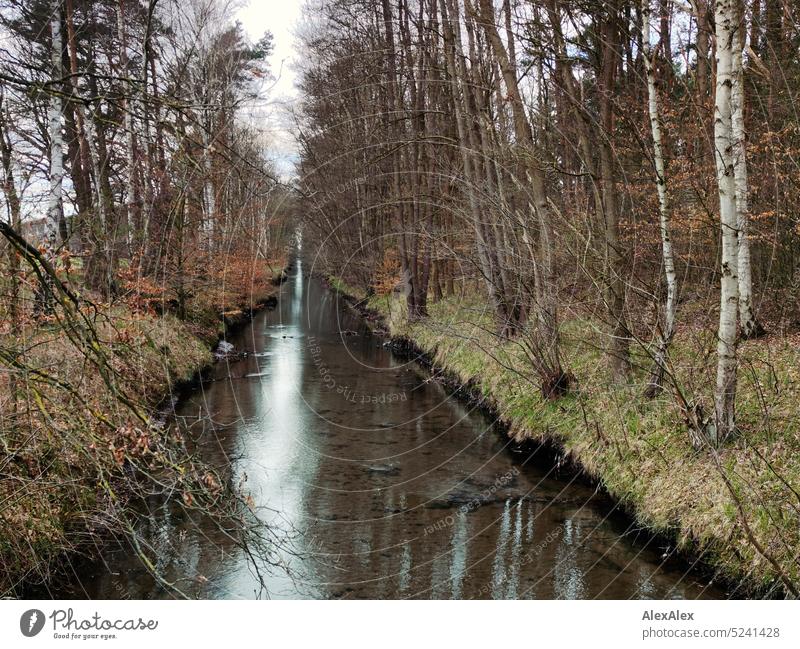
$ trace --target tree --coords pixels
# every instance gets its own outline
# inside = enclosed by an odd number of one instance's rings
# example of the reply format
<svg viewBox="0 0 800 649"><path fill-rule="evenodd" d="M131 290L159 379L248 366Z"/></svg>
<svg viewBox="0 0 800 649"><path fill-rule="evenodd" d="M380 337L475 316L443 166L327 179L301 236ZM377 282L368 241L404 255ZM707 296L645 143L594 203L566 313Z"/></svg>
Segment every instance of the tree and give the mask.
<svg viewBox="0 0 800 649"><path fill-rule="evenodd" d="M651 14L650 0L641 0L643 57L648 92L648 110L653 146L653 161L655 169L659 208L659 220L664 272L667 288L663 320L658 343L654 356L654 365L651 371L646 393L653 397L660 389L664 379L668 349L674 335L675 327L677 299L677 277L671 236L670 213L666 170L662 145L662 133L658 91L655 74L654 53L651 44L650 18Z"/></svg>
<svg viewBox="0 0 800 649"><path fill-rule="evenodd" d="M50 93L48 112L48 134L50 142L50 184L47 211L52 227L56 229L62 244L66 244L69 237L63 206L63 179L64 175L63 160L63 151L64 147L62 131L62 99L56 90ZM62 9L60 0L51 0L49 19L51 42L50 50L51 60L51 82L54 89L58 88L63 76L62 62L63 44L61 29Z"/></svg>
<svg viewBox="0 0 800 649"><path fill-rule="evenodd" d="M745 85L743 59L743 45L746 27L744 7L737 2L734 9L737 13L737 20L731 36L731 126L733 142L734 170L734 180L736 188L737 229L738 245L737 257L738 261L739 316L741 333L744 338L752 338L763 334L763 329L755 317L752 292L752 273L748 235L749 229L749 194L747 166L746 136L744 118L744 91Z"/></svg>
<svg viewBox="0 0 800 649"><path fill-rule="evenodd" d="M737 381L737 317L739 305L738 260L738 250L739 224L737 207L735 142L732 121L732 91L735 69L733 61L737 55L735 33L738 27L737 13L734 0L716 0L715 9L716 59L717 64L714 118L714 140L722 240L720 310L717 352L718 356L715 395L715 421L709 430L709 439L715 445L720 443L733 433L736 427L735 408Z"/></svg>
<svg viewBox="0 0 800 649"><path fill-rule="evenodd" d="M529 185L530 195L529 208L539 227L538 250L533 261L537 270L535 307L540 333L535 355L541 365L540 372L543 376L543 393L557 395L568 390L570 381L561 366L559 336L558 310L554 277L553 255L552 214L546 191L546 185L541 162L537 155L532 129L526 113L512 60L501 40L496 25L494 11L490 0L479 0L480 20L502 74L512 112L515 137L520 147L525 177Z"/></svg>

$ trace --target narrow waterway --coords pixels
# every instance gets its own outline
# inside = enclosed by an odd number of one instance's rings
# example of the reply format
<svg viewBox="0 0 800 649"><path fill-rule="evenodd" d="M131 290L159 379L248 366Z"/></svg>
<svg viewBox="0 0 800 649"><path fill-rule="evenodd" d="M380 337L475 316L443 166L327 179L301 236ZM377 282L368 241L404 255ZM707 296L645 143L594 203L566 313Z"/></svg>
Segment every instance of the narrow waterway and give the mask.
<svg viewBox="0 0 800 649"><path fill-rule="evenodd" d="M298 262L274 310L261 313L232 343L249 354L242 360L218 363L212 378L177 406L174 425L183 425L207 461L232 464L237 479L245 478L256 505L268 508L262 515L283 540L270 565L256 565L219 530L192 519L168 502L154 501L140 532L153 550L159 573L190 596L209 598L290 597L345 598L673 598L726 597L680 562L663 558L663 550L578 479L558 477L547 459L514 451L485 415L461 405L416 364L395 357L346 304L317 280L304 275L302 262ZM101 560L81 570L70 589L72 596L99 598L159 598L171 593L147 573L128 548L108 548Z"/></svg>

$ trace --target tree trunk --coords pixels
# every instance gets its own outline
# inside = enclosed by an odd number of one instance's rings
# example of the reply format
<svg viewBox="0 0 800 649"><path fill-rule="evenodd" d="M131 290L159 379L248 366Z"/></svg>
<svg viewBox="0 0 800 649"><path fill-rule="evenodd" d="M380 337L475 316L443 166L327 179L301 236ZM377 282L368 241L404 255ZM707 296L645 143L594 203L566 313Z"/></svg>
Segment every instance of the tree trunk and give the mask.
<svg viewBox="0 0 800 649"><path fill-rule="evenodd" d="M59 87L63 74L62 64L63 46L61 27L61 0L51 0L50 10L51 54L51 62L52 68L51 77L54 84L54 88L49 99L48 114L48 134L50 141L49 159L50 157L49 190L47 206L47 212L51 227L57 229L61 244L67 244L69 235L63 208L63 177L64 145L61 120L62 116L62 100L59 94L55 89Z"/></svg>
<svg viewBox="0 0 800 649"><path fill-rule="evenodd" d="M708 16L709 10L705 0L694 0L693 3L697 24L696 50L697 54L696 83L698 102L702 107L706 106L708 94L709 58L709 23Z"/></svg>
<svg viewBox="0 0 800 649"><path fill-rule="evenodd" d="M401 163L399 151L394 150L391 156L392 172L392 194L394 221L399 227L398 239L402 278L408 317L412 319L416 318L416 308L415 277L409 262L409 256L403 207L401 203L401 184L400 179ZM394 34L394 20L389 0L382 0L382 9L387 51L387 69L388 75L386 91L386 118L390 123L391 147L397 147L399 128L395 125L399 119L399 102L397 96L397 70Z"/></svg>
<svg viewBox="0 0 800 649"><path fill-rule="evenodd" d="M661 389L666 371L666 362L668 349L674 334L677 293L677 282L670 230L670 210L667 189L667 179L663 151L659 104L652 48L650 44L650 19L651 13L650 0L642 0L641 6L642 12L643 53L645 72L648 90L648 108L653 144L653 153L659 204L659 218L662 248L662 254L667 290L663 322L660 338L654 357L654 363L646 391L647 396L654 396Z"/></svg>
<svg viewBox="0 0 800 649"><path fill-rule="evenodd" d="M765 0L765 45L764 49L769 55L771 77L769 81L769 91L767 101L767 120L769 124L775 124L776 98L777 91L784 79L784 72L781 64L783 60L783 41L782 24L783 4L782 0Z"/></svg>
<svg viewBox="0 0 800 649"><path fill-rule="evenodd" d="M670 0L659 0L660 14L660 47L666 64L671 67L672 63L670 16ZM664 72L667 76L671 76L671 69Z"/></svg>
<svg viewBox="0 0 800 649"><path fill-rule="evenodd" d="M8 122L2 89L0 88L0 156L2 161L3 175L3 188L11 220L11 227L19 233L21 224L21 202L16 186L14 175L11 140L8 131ZM15 330L19 325L18 318L20 314L19 301L20 278L19 273L20 266L17 251L10 245L8 251L9 255L8 264L11 285L10 289L8 313L9 321ZM15 381L15 375L12 371L9 378ZM15 393L12 389L12 398Z"/></svg>
<svg viewBox="0 0 800 649"><path fill-rule="evenodd" d="M737 383L737 338L738 290L738 224L736 198L735 161L731 108L734 33L737 27L734 0L716 0L715 10L716 56L717 67L714 127L715 157L720 208L722 239L720 318L718 332L718 359L715 395L715 424L708 434L710 443L718 445L735 431L735 403Z"/></svg>
<svg viewBox="0 0 800 649"><path fill-rule="evenodd" d="M517 75L497 30L492 0L479 0L480 12L478 17L500 67L511 107L516 138L520 146L532 198L530 207L539 224L538 260L533 260L538 271L536 310L541 341L534 344L539 350L540 373L544 375L545 381L560 385L565 374L561 365L557 302L553 263L552 214L545 187L544 175L535 158L535 146L532 129L526 114L517 80Z"/></svg>
<svg viewBox="0 0 800 649"><path fill-rule="evenodd" d="M129 253L132 248L136 224L139 220L136 212L139 198L136 179L135 141L133 121L133 112L135 107L134 86L127 79L131 73L128 65L127 42L125 31L125 0L119 0L117 14L117 29L120 46L120 74L126 78L124 85L125 91L125 96L122 108L124 115L125 145L125 185L123 189L123 201L125 205L125 236Z"/></svg>
<svg viewBox="0 0 800 649"><path fill-rule="evenodd" d="M202 128L203 156L203 167L204 171L203 182L204 212L203 229L207 247L209 251L212 250L213 244L214 231L217 217L216 192L213 175L212 151L210 137L210 133L212 128L208 109L206 109L206 119Z"/></svg>
<svg viewBox="0 0 800 649"><path fill-rule="evenodd" d="M86 122L84 106L79 97L79 80L75 32L73 18L73 0L65 0L67 42L67 60L70 72L67 91L72 99L65 112L67 133L73 135L68 141L68 146L72 169L72 177L79 214L78 222L73 225L73 232L79 227L81 247L84 253L92 253L94 236L92 230L93 208L90 154L86 137Z"/></svg>
<svg viewBox="0 0 800 649"><path fill-rule="evenodd" d="M464 85L468 82L463 69L463 52L457 28L460 24L460 13L455 5L449 0L440 0L440 9L442 16L443 35L445 46L445 56L450 84L459 144L459 151L461 156L472 223L475 234L479 265L493 309L499 322L501 330L505 327L506 315L495 283L492 278L493 273L490 264L489 257L481 224L481 212L476 194L476 187L480 184L479 175L470 152L475 150L474 135L467 122L469 109L468 92ZM459 76L464 83L459 86Z"/></svg>
<svg viewBox="0 0 800 649"><path fill-rule="evenodd" d="M0 86L0 158L2 162L3 174L3 188L11 220L11 226L16 232L20 232L21 220L21 201L16 188L13 167L11 140L8 133L8 122L2 89ZM20 305L20 259L16 249L9 244L8 249L8 267L10 284L8 298L8 311L7 316L13 332L19 331L21 310ZM8 394L10 398L12 414L16 414L18 409L17 388L17 374L13 372L8 372Z"/></svg>
<svg viewBox="0 0 800 649"><path fill-rule="evenodd" d="M751 260L748 236L749 217L748 176L746 157L746 137L744 121L744 85L743 54L743 38L745 26L744 12L739 15L732 37L731 74L731 119L733 143L734 171L736 190L736 200L738 239L738 268L739 314L741 335L745 338L752 338L764 333L756 319L753 306Z"/></svg>
<svg viewBox="0 0 800 649"><path fill-rule="evenodd" d="M625 313L626 298L625 257L619 234L619 218L617 207L612 145L614 136L615 121L613 97L617 67L618 26L616 13L612 12L603 20L602 33L602 58L601 79L599 90L600 122L602 129L599 140L600 171L602 192L605 233L605 270L607 286L606 301L611 328L609 353L613 378L619 382L626 380L630 370L629 351L629 334Z"/></svg>

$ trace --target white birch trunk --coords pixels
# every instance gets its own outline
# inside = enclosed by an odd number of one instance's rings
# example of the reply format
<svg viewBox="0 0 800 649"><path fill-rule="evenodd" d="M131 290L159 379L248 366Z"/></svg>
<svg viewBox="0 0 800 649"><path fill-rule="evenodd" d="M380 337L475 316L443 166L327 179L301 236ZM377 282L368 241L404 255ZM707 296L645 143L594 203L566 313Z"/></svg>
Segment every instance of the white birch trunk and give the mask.
<svg viewBox="0 0 800 649"><path fill-rule="evenodd" d="M648 108L653 144L654 161L659 202L659 217L662 246L662 253L667 290L663 327L647 392L654 395L661 386L666 369L666 357L674 332L676 312L677 281L670 229L670 210L667 191L667 182L663 152L661 126L652 50L650 43L650 0L642 0L643 46L644 62L648 91Z"/></svg>
<svg viewBox="0 0 800 649"><path fill-rule="evenodd" d="M738 20L743 16L738 16L732 37L732 85L731 89L732 133L734 145L734 173L736 189L737 222L738 232L738 272L740 328L743 337L748 338L757 335L760 329L753 310L751 265L748 235L749 213L748 180L745 133L743 113L744 105L743 43L744 20Z"/></svg>
<svg viewBox="0 0 800 649"><path fill-rule="evenodd" d="M213 240L216 215L216 208L215 191L212 178L212 162L210 149L206 143L206 151L204 157L205 179L204 184L205 204L206 208L205 229L208 240L209 250L213 245ZM204 135L204 142L208 141L207 135Z"/></svg>
<svg viewBox="0 0 800 649"><path fill-rule="evenodd" d="M134 214L136 209L134 132L133 127L133 111L135 107L135 99L133 95L133 85L127 80L125 84L126 94L124 105L125 148L126 160L126 182L123 188L123 201L126 206L126 241L130 251L133 242L133 234L135 229ZM128 67L127 44L124 28L124 0L119 0L119 5L117 13L117 28L121 51L122 74L127 77L130 73Z"/></svg>
<svg viewBox="0 0 800 649"><path fill-rule="evenodd" d="M735 430L735 402L737 382L737 323L739 294L738 289L738 225L736 193L734 144L731 109L733 39L736 26L736 13L733 0L716 0L715 9L716 56L717 64L715 107L714 112L714 139L722 239L720 315L718 334L718 361L715 394L715 409L716 419L714 428L708 431L710 441L714 444L720 443Z"/></svg>
<svg viewBox="0 0 800 649"><path fill-rule="evenodd" d="M212 126L212 120L209 114L210 110L206 109L205 114L205 119L202 129L204 179L203 183L204 205L205 210L203 227L207 240L208 249L213 250L213 244L214 230L216 223L216 202L215 189L213 181L213 168L212 159L213 151L210 139L210 135ZM210 103L210 100L206 100L206 104Z"/></svg>
<svg viewBox="0 0 800 649"><path fill-rule="evenodd" d="M60 224L63 218L63 178L64 174L63 159L64 145L61 120L62 116L62 100L54 88L49 100L48 113L48 133L50 140L50 183L47 207L47 213L54 232L58 233ZM52 80L57 84L63 76L62 69L62 57L63 43L61 29L61 13L60 0L52 0L50 26L52 43L51 48Z"/></svg>

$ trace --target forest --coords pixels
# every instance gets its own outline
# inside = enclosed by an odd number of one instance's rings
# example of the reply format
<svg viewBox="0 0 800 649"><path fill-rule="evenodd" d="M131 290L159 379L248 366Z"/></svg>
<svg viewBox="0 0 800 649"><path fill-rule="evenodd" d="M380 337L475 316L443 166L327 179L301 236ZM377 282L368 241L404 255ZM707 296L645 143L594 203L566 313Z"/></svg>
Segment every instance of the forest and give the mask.
<svg viewBox="0 0 800 649"><path fill-rule="evenodd" d="M258 116L274 76L272 33L249 39L231 4L220 0L0 0L0 146L5 212L0 225L0 591L18 595L61 575L64 555L92 556L108 532L127 535L137 557L167 589L153 552L136 533L145 514L133 504L157 494L171 494L184 511L209 518L227 541L275 566L286 540L259 517L251 494L227 471L203 462L188 438L158 417L158 405L212 360L210 346L272 299L295 257L397 343L412 347L494 409L516 439L556 446L561 462L578 467L640 522L750 596L800 596L800 118L800 2L780 0L306 0L297 30L297 100L288 110L297 152L292 173L280 172L271 156L268 117Z"/></svg>

